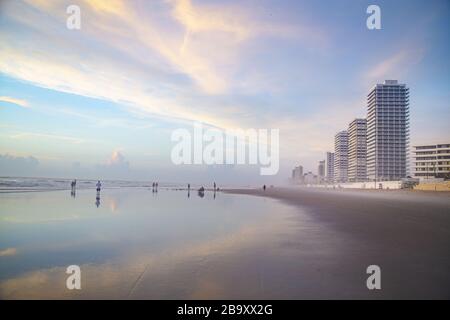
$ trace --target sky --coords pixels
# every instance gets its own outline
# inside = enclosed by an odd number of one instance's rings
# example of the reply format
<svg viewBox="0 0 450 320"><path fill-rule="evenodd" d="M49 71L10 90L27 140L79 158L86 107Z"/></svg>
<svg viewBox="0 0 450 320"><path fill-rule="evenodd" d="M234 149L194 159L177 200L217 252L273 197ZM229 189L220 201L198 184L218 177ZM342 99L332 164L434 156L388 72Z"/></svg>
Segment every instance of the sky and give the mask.
<svg viewBox="0 0 450 320"><path fill-rule="evenodd" d="M372 86L387 79L396 79L410 87L411 144L450 142L450 102L449 27L450 2L445 0L416 1L412 0L380 1L344 0L336 1L269 1L167 0L163 1L101 0L1 0L0 5L0 176L41 176L74 178L148 180L203 183L213 180L223 184L281 183L288 178L293 167L300 164L308 171L316 172L318 161L324 159L326 151L332 151L336 132L346 129L352 119L366 115L366 96ZM181 128L191 130L194 122L221 129L236 128L279 129L280 170L276 176L260 176L259 165L174 165L170 156L174 143L171 139L172 131ZM367 6L377 4L381 10L381 31L366 28ZM71 30L66 27L67 7L74 4L81 8L81 30Z"/></svg>

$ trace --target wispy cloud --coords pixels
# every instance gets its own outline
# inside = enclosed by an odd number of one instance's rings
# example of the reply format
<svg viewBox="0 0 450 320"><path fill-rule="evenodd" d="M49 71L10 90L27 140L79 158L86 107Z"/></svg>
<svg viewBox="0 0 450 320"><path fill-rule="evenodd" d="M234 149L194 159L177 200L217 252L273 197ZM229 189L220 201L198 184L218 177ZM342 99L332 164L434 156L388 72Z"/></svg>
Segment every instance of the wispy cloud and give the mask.
<svg viewBox="0 0 450 320"><path fill-rule="evenodd" d="M415 49L407 48L401 49L401 50L379 62L365 73L365 77L369 80L374 81L380 81L384 79L397 79L404 76L412 67L421 61L425 53L425 49L416 47Z"/></svg>
<svg viewBox="0 0 450 320"><path fill-rule="evenodd" d="M224 94L243 83L234 79L240 71L248 42L269 37L282 39L299 38L306 47L317 45L317 38L321 38L319 28L305 27L298 24L269 21L254 8L229 3L195 4L188 0L142 3L127 1L81 1L82 15L82 29L78 31L65 30L65 8L63 3L48 1L28 2L12 1L4 3L4 14L17 25L21 33L20 41L15 36L15 30L0 31L5 40L0 45L0 71L16 78L28 81L45 88L108 100L158 116L173 119L195 120L221 127L227 127L240 122L240 118L226 113L225 108L202 105L190 98L197 96ZM31 53L26 49L32 45L34 49ZM245 90L249 90L249 83L245 83Z"/></svg>
<svg viewBox="0 0 450 320"><path fill-rule="evenodd" d="M8 249L0 250L0 257L16 255L17 251L17 249L15 248L6 248Z"/></svg>
<svg viewBox="0 0 450 320"><path fill-rule="evenodd" d="M5 102L17 105L21 107L28 108L29 106L29 105L28 101L25 100L7 96L0 96L0 102Z"/></svg>
<svg viewBox="0 0 450 320"><path fill-rule="evenodd" d="M76 144L79 144L84 142L84 140L79 138L55 134L39 133L35 132L21 132L10 135L10 138L15 139L33 139L40 138L45 139L60 140Z"/></svg>

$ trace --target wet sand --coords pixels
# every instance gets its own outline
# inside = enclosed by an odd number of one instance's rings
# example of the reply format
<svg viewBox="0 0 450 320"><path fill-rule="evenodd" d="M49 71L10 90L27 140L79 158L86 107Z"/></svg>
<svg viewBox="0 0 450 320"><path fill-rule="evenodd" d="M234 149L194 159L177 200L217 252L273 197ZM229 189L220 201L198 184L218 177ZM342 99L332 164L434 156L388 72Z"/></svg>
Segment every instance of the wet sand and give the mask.
<svg viewBox="0 0 450 320"><path fill-rule="evenodd" d="M67 191L28 193L0 194L1 211L0 216L0 299L374 299L449 298L450 198L447 194L337 190L333 191L307 189L229 190L230 194L207 192L202 197L195 192L160 190L157 194L147 189L122 188L102 190L101 197L97 200L95 190L79 190L75 197ZM79 265L82 271L82 290L67 290L66 285L66 267L73 264ZM373 263L381 267L381 290L368 290L366 268Z"/></svg>
<svg viewBox="0 0 450 320"><path fill-rule="evenodd" d="M336 231L339 237L350 239L347 246L340 246L332 268L323 268L321 274L316 274L317 280L326 276L330 281L327 285L325 297L334 291L337 298L382 298L405 299L415 298L432 299L450 299L450 193L442 193L393 190L389 191L371 190L331 190L307 188L269 188L265 191L258 189L234 189L224 191L230 193L251 195L276 199L295 207L303 213L305 212L317 222ZM351 289L345 285L366 279L365 268L370 264L375 264L381 267L382 289L369 292L357 288ZM323 243L332 243L334 239L326 239L327 235L323 234Z"/></svg>

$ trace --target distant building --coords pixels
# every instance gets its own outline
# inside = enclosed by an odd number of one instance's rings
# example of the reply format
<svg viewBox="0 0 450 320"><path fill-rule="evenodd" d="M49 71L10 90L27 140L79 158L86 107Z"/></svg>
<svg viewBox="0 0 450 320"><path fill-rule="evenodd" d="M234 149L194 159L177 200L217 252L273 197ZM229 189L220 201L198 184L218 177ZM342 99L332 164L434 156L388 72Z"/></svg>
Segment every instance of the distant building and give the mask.
<svg viewBox="0 0 450 320"><path fill-rule="evenodd" d="M445 144L425 145L414 146L413 155L414 160L413 163L413 176L420 179L441 178L450 179L450 143Z"/></svg>
<svg viewBox="0 0 450 320"><path fill-rule="evenodd" d="M326 153L325 166L325 173L326 181L329 182L333 182L334 180L334 153L330 152L328 152Z"/></svg>
<svg viewBox="0 0 450 320"><path fill-rule="evenodd" d="M323 182L325 179L325 160L320 160L318 166L318 178L319 182Z"/></svg>
<svg viewBox="0 0 450 320"><path fill-rule="evenodd" d="M398 180L407 176L409 136L409 88L404 84L399 84L397 80L385 80L384 84L376 84L369 93L367 99L367 175L369 180Z"/></svg>
<svg viewBox="0 0 450 320"><path fill-rule="evenodd" d="M303 182L303 167L300 165L296 167L292 170L292 181L297 184Z"/></svg>
<svg viewBox="0 0 450 320"><path fill-rule="evenodd" d="M318 177L311 172L307 172L309 173L304 174L303 180L305 184L316 184L317 182Z"/></svg>
<svg viewBox="0 0 450 320"><path fill-rule="evenodd" d="M334 181L338 183L343 182L348 182L348 131L342 131L337 133L335 137L335 141L334 164Z"/></svg>
<svg viewBox="0 0 450 320"><path fill-rule="evenodd" d="M367 129L366 124L367 124L366 119L355 119L349 124L348 133L348 180L351 182L355 182L366 181L367 179L366 169L367 151L366 133Z"/></svg>

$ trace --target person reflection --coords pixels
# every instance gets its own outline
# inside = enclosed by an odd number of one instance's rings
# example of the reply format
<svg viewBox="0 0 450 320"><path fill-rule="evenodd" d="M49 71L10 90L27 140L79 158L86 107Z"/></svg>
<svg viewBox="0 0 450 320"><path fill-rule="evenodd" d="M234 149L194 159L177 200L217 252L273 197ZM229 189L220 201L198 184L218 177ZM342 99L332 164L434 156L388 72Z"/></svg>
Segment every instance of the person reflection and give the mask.
<svg viewBox="0 0 450 320"><path fill-rule="evenodd" d="M97 191L96 197L96 201L95 204L97 208L100 206L100 191Z"/></svg>
<svg viewBox="0 0 450 320"><path fill-rule="evenodd" d="M75 198L76 194L76 179L72 181L71 182L71 196Z"/></svg>
<svg viewBox="0 0 450 320"><path fill-rule="evenodd" d="M214 201L216 198L216 190L214 190L213 197Z"/></svg>

